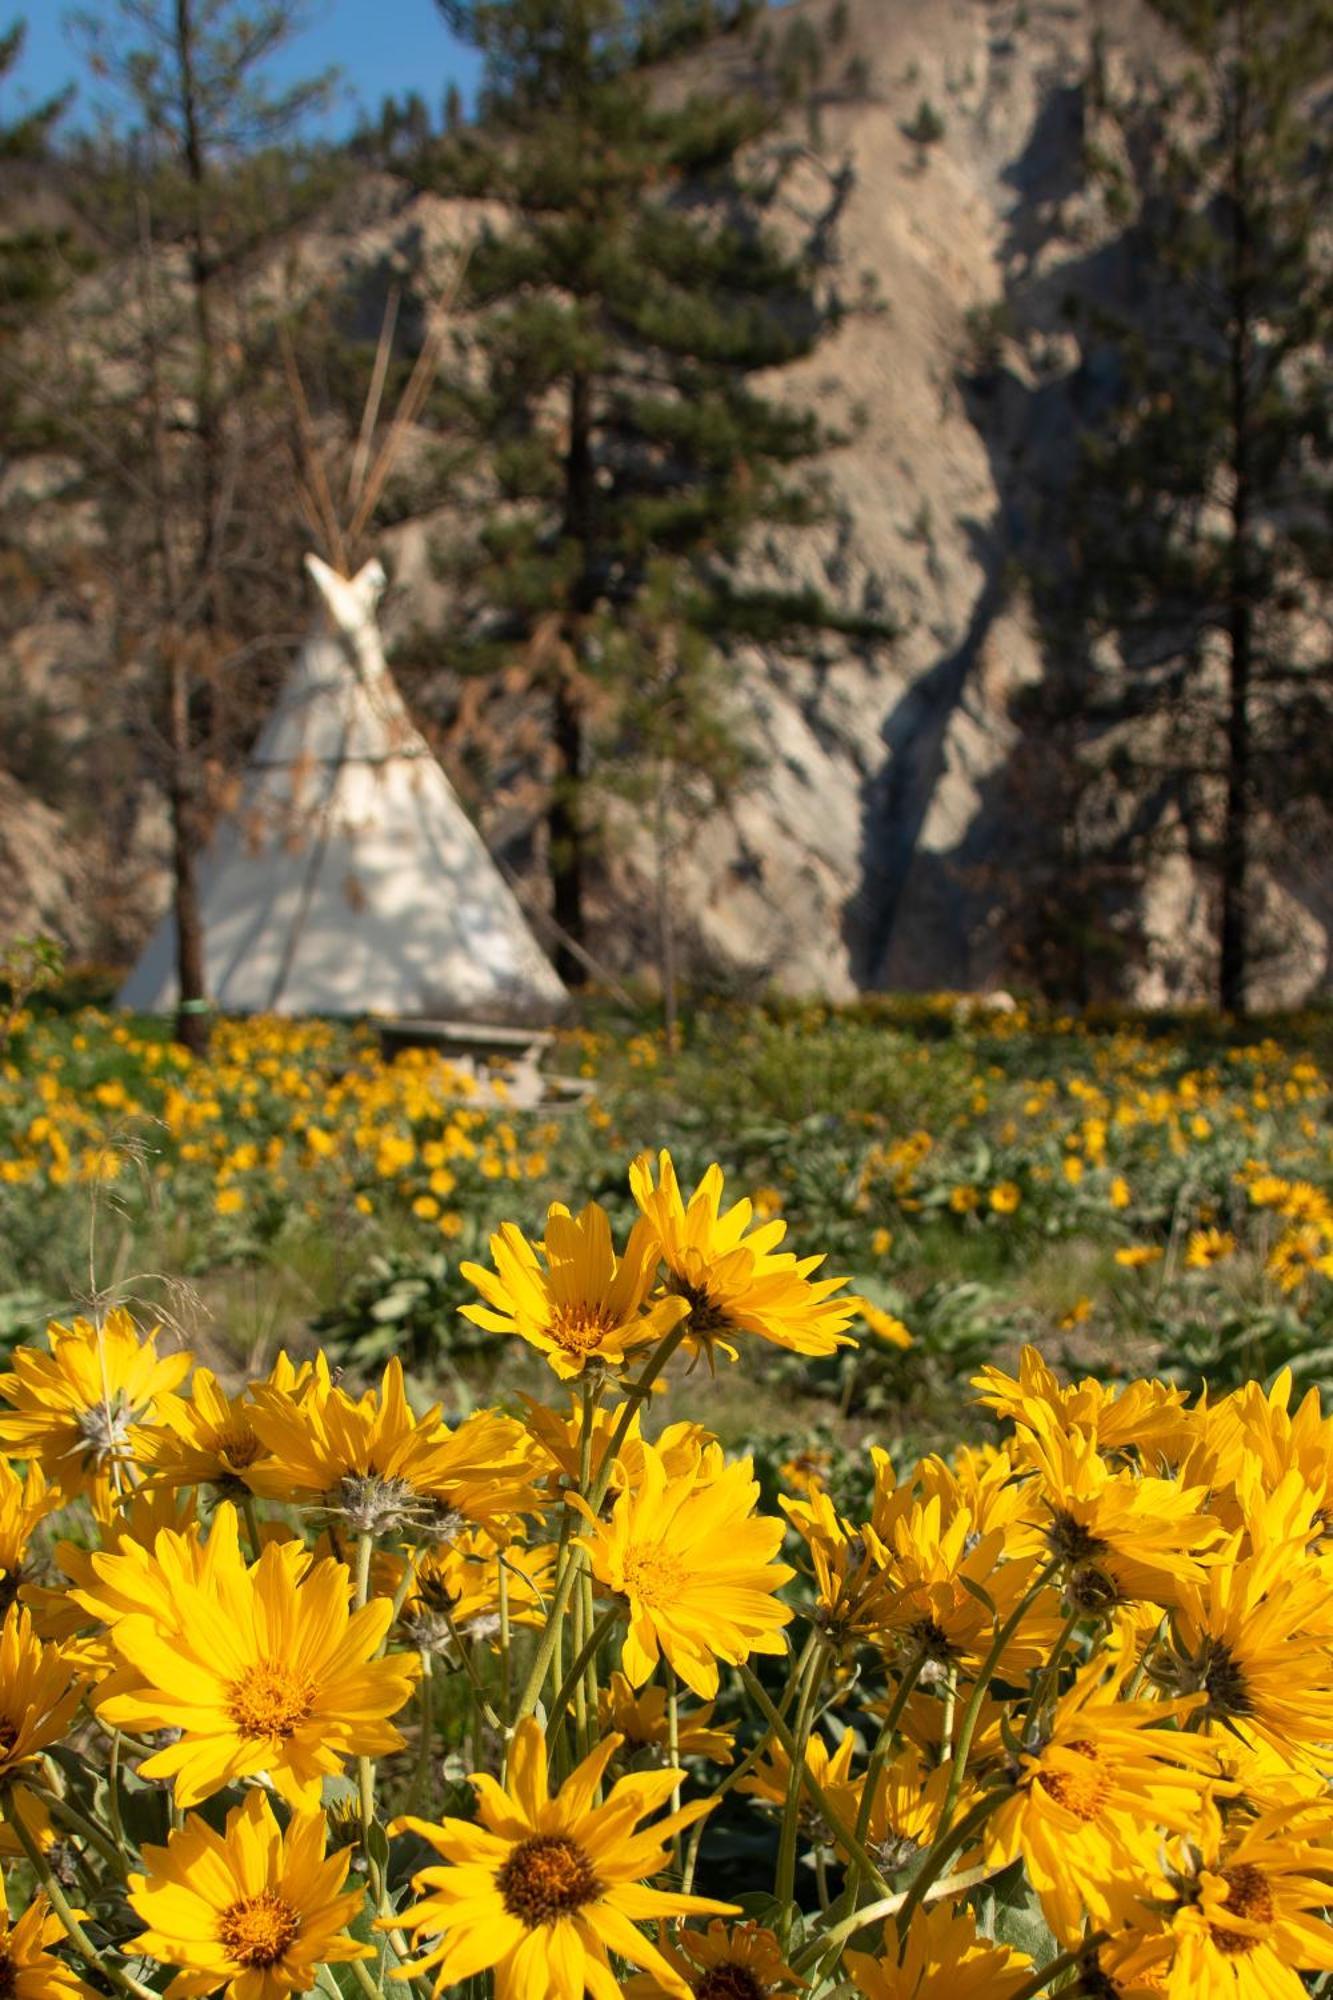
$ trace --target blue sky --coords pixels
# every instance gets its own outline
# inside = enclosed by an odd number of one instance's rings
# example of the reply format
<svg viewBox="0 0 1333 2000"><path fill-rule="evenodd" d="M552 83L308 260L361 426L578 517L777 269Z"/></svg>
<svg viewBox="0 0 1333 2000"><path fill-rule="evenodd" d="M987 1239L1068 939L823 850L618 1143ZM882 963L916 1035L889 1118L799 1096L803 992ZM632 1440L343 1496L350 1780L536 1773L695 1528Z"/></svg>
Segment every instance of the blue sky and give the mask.
<svg viewBox="0 0 1333 2000"><path fill-rule="evenodd" d="M352 128L359 106L374 111L385 95L416 88L435 110L452 79L469 95L478 74L477 58L450 38L434 0L308 0L308 29L273 62L269 73L275 85L337 64L343 72L339 96L327 128L335 134ZM1 113L11 117L27 102L38 102L73 81L80 85L72 116L87 118L95 94L64 28L64 0L0 0L0 28L7 28L15 17L28 21L24 56L4 83ZM111 5L111 0L83 0L86 6Z"/></svg>

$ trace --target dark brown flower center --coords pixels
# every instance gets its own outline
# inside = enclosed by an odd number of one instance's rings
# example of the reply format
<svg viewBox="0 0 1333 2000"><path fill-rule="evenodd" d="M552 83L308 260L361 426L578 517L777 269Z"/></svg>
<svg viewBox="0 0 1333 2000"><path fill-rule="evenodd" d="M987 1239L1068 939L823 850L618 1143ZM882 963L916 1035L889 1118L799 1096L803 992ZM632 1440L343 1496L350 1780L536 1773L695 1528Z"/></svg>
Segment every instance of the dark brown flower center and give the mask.
<svg viewBox="0 0 1333 2000"><path fill-rule="evenodd" d="M1096 1536L1070 1513L1056 1508L1052 1515L1046 1538L1052 1555L1072 1567L1094 1562L1108 1552L1108 1543Z"/></svg>
<svg viewBox="0 0 1333 2000"><path fill-rule="evenodd" d="M240 1427L219 1433L216 1443L218 1457L230 1467L236 1469L248 1466L260 1455L261 1445L257 1436L247 1427Z"/></svg>
<svg viewBox="0 0 1333 2000"><path fill-rule="evenodd" d="M722 1962L708 1969L692 1987L695 2000L767 2000L768 1989L759 1982L751 1970L733 1962Z"/></svg>
<svg viewBox="0 0 1333 2000"><path fill-rule="evenodd" d="M496 1883L506 1910L531 1929L553 1922L597 1898L603 1890L588 1857L574 1841L562 1835L535 1835L516 1845L497 1874Z"/></svg>
<svg viewBox="0 0 1333 2000"><path fill-rule="evenodd" d="M906 1637L914 1649L918 1649L927 1661L946 1664L952 1660L954 1651L948 1633L936 1619L927 1616L915 1621L907 1628Z"/></svg>
<svg viewBox="0 0 1333 2000"><path fill-rule="evenodd" d="M276 1964L299 1935L301 1926L300 1914L274 1890L266 1889L230 1905L219 1917L218 1939L231 1959L246 1969L266 1969Z"/></svg>
<svg viewBox="0 0 1333 2000"><path fill-rule="evenodd" d="M1245 1715L1251 1711L1252 1703L1242 1666L1234 1658L1226 1644L1220 1640L1210 1639L1205 1642L1199 1662L1199 1684L1208 1696L1207 1712L1212 1715Z"/></svg>
<svg viewBox="0 0 1333 2000"><path fill-rule="evenodd" d="M733 1322L712 1297L707 1288L696 1284L673 1271L668 1277L667 1288L673 1295L685 1298L691 1307L687 1330L692 1337L706 1341L730 1328Z"/></svg>
<svg viewBox="0 0 1333 2000"><path fill-rule="evenodd" d="M19 1728L17 1723L6 1717L0 1717L0 1758L8 1755L14 1748L18 1740Z"/></svg>
<svg viewBox="0 0 1333 2000"><path fill-rule="evenodd" d="M1246 1921L1265 1925L1273 1920L1275 1906L1270 1885L1264 1872L1253 1864L1242 1863L1219 1871L1228 1888L1225 1910ZM1248 1954L1261 1940L1252 1935L1232 1930L1219 1922L1208 1925L1212 1942L1226 1957Z"/></svg>
<svg viewBox="0 0 1333 2000"><path fill-rule="evenodd" d="M0 2000L10 2000L10 1996L17 1994L17 1969L7 1949L0 1945Z"/></svg>

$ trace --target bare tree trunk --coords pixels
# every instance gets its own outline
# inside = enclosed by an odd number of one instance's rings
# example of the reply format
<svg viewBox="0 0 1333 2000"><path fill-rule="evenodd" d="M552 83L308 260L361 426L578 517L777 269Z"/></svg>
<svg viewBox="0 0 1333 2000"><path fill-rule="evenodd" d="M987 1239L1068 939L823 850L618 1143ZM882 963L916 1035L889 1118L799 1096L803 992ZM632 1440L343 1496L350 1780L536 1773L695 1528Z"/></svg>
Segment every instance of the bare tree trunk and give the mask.
<svg viewBox="0 0 1333 2000"><path fill-rule="evenodd" d="M190 733L188 651L184 635L174 630L167 638L169 728L171 759L168 793L173 839L173 868L179 996L174 1039L197 1055L205 1053L209 1042L203 930L196 873L198 839L193 782L193 759Z"/></svg>
<svg viewBox="0 0 1333 2000"><path fill-rule="evenodd" d="M219 414L217 397L216 344L212 300L213 264L207 241L205 190L209 170L200 129L195 63L194 0L176 0L176 48L183 157L190 194L189 207L190 264L196 352L195 396L200 458L199 535L196 564L200 577L210 577L212 586L207 601L216 616L215 598L218 575L215 554L221 484Z"/></svg>
<svg viewBox="0 0 1333 2000"><path fill-rule="evenodd" d="M581 795L584 748L583 708L575 672L562 669L553 696L553 739L556 756L556 777L548 814L549 862L555 923L579 946L585 943L584 889L586 872L587 838ZM586 376L577 371L571 378L569 394L569 439L565 469L564 532L579 544L583 559L582 574L576 586L573 608L576 627L580 627L596 596L589 551L594 501L592 450L592 388ZM556 970L568 986L582 986L586 981L585 962L563 942L556 947ZM578 662L581 632L570 633L572 658Z"/></svg>
<svg viewBox="0 0 1333 2000"><path fill-rule="evenodd" d="M1246 8L1242 2L1237 11L1237 63L1229 197L1232 211L1231 320L1229 334L1233 488L1231 502L1227 621L1227 778L1221 853L1221 901L1218 999L1222 1010L1240 1016L1246 1011L1251 941L1248 902L1252 801L1252 759L1250 699L1253 665L1254 620L1250 528L1252 497L1250 384L1252 325L1252 241L1247 146Z"/></svg>
<svg viewBox="0 0 1333 2000"><path fill-rule="evenodd" d="M662 998L664 1043L669 1054L676 1050L678 1023L678 973L673 901L673 855L670 816L669 767L666 759L659 759L656 780L655 807L656 883L659 970Z"/></svg>
<svg viewBox="0 0 1333 2000"><path fill-rule="evenodd" d="M172 527L152 279L152 247L147 204L142 198L139 205L140 287L144 318L152 445L151 457L155 528L163 582L165 630L159 642L164 655L168 758L167 795L172 829L173 899L177 938L178 1005L174 1039L197 1055L206 1052L209 1038L203 935L195 863L198 835L194 793L194 761L191 737L189 651L182 625L182 585Z"/></svg>

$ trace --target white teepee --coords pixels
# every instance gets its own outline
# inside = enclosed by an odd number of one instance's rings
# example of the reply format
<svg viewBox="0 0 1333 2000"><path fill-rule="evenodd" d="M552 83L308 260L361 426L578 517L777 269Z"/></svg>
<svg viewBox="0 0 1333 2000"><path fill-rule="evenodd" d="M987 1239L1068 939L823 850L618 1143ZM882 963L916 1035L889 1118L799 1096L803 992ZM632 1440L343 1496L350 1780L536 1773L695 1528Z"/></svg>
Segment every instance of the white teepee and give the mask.
<svg viewBox="0 0 1333 2000"><path fill-rule="evenodd" d="M374 616L385 573L371 560L350 580L311 554L305 560L322 598L322 610L247 765L239 807L221 823L201 866L199 887L209 998L222 1012L449 1017L500 1023L551 1019L565 1000L564 988L530 932L522 912L421 734L414 728L385 663ZM119 1006L144 1011L168 1009L177 999L175 920L168 912L118 995Z"/></svg>

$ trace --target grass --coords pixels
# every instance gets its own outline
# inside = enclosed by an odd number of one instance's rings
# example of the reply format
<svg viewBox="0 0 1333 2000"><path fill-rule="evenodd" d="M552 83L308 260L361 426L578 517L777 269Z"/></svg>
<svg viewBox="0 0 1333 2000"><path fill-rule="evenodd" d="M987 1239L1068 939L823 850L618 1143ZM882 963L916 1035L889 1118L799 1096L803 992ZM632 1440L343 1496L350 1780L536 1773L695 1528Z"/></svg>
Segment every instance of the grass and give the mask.
<svg viewBox="0 0 1333 2000"><path fill-rule="evenodd" d="M1322 1014L1237 1029L1202 1015L1172 1021L975 1013L947 999L856 1007L701 1010L669 1052L646 1020L593 1009L560 1039L555 1063L596 1080L588 1105L526 1116L452 1095L456 1079L432 1058L380 1063L371 1034L319 1024L224 1024L207 1065L184 1065L154 1024L123 1024L93 1010L34 1015L16 1037L0 1076L0 1339L33 1338L46 1311L64 1315L97 1298L122 1298L163 1319L224 1376L266 1367L279 1348L309 1353L316 1322L355 1375L404 1340L425 1393L515 1395L541 1381L539 1363L479 1341L456 1315L471 1291L457 1269L506 1218L538 1236L548 1201L601 1199L622 1231L633 1217L625 1170L639 1150L668 1145L687 1187L714 1158L762 1215L783 1216L799 1254L819 1253L914 1336L906 1354L866 1336L856 1361L810 1369L769 1351L758 1377L677 1380L657 1415L698 1414L733 1444L757 1438L780 1451L808 1434L928 1448L970 1426L965 1380L984 1359L1011 1360L1029 1339L1060 1361L1112 1375L1148 1367L1214 1385L1288 1361L1322 1381L1333 1342L1333 1168L1326 1115L1333 1030ZM1191 1267L1192 1246L1214 1227L1233 1239L1216 1264ZM1116 1260L1129 1250L1157 1258L1138 1271Z"/></svg>

